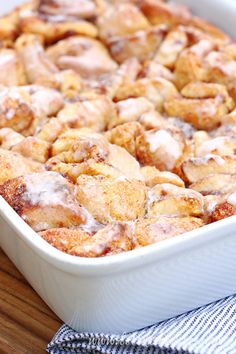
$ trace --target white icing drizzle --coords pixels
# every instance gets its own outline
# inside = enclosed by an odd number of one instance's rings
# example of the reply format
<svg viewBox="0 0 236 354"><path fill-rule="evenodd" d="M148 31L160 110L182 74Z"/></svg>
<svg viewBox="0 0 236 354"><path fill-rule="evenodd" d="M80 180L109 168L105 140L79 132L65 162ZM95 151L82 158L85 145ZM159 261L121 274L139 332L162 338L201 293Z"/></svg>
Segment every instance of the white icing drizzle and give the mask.
<svg viewBox="0 0 236 354"><path fill-rule="evenodd" d="M94 219L91 214L87 213L87 222L86 224L82 224L80 225L80 229L81 229L85 232L91 234L95 233L106 226L102 225L104 224L101 224Z"/></svg>
<svg viewBox="0 0 236 354"><path fill-rule="evenodd" d="M202 156L212 154L217 154L221 152L221 151L225 149L225 144L231 139L228 137L218 137L216 138L205 142L199 147L197 152L198 156Z"/></svg>
<svg viewBox="0 0 236 354"><path fill-rule="evenodd" d="M15 55L12 53L7 53L9 54L4 54L0 55L0 65L3 66L8 63L12 61L14 62L15 60Z"/></svg>
<svg viewBox="0 0 236 354"><path fill-rule="evenodd" d="M64 205L71 193L69 189L69 185L65 179L59 174L55 172L46 172L38 174L29 174L24 177L26 190L23 196L23 199L29 202L33 205L39 205L43 206L52 205Z"/></svg>
<svg viewBox="0 0 236 354"><path fill-rule="evenodd" d="M153 110L154 108L153 104L151 103L146 99L142 97L138 98L131 98L117 103L117 106L120 118L125 121L137 120L142 115L147 112Z"/></svg>
<svg viewBox="0 0 236 354"><path fill-rule="evenodd" d="M180 157L182 154L181 147L180 149L180 144L172 137L170 133L165 130L160 130L154 133L147 133L146 135L146 139L149 144L151 153L158 153L158 156L162 157L163 161L166 165L167 169L170 170L174 167L176 162Z"/></svg>
<svg viewBox="0 0 236 354"><path fill-rule="evenodd" d="M225 163L225 161L221 156L212 154L209 154L203 157L195 158L191 158L190 161L196 165L208 164L209 160L213 159L218 165L224 165Z"/></svg>

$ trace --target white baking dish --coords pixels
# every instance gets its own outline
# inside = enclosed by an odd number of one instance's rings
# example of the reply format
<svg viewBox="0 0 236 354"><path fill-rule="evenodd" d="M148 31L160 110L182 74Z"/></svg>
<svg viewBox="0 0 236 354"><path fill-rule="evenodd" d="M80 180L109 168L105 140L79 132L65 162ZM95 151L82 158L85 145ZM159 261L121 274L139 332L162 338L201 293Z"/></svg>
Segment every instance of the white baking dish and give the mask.
<svg viewBox="0 0 236 354"><path fill-rule="evenodd" d="M204 227L181 236L130 252L114 256L97 259L87 259L70 256L59 251L48 244L27 225L1 197L0 199L0 245L33 287L58 316L65 322L75 329L82 331L101 331L109 333L118 333L134 330L168 318L232 294L236 292L236 216ZM224 27L233 34L231 18L236 17L236 1L232 0L228 1L205 0L200 2L208 12L203 14L213 20L213 9L215 16L215 23L221 23L218 15L224 13L227 20ZM197 6L194 0L183 2ZM0 8L4 13L4 5L1 1Z"/></svg>

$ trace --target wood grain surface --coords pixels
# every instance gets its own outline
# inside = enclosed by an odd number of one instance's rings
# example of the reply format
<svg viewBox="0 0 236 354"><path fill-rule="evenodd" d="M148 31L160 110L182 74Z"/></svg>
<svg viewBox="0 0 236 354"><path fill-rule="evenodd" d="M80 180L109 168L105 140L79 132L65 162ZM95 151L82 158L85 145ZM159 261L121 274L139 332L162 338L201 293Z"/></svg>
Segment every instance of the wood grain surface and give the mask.
<svg viewBox="0 0 236 354"><path fill-rule="evenodd" d="M0 249L0 354L4 353L31 354L46 353L46 346L62 323L53 312L52 312L31 287L7 257Z"/></svg>

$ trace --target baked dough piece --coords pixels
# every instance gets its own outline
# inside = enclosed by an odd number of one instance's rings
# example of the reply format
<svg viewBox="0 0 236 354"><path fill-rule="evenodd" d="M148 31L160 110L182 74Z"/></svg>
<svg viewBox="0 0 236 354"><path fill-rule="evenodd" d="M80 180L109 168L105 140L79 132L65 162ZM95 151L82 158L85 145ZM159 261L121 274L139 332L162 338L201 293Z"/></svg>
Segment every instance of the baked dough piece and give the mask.
<svg viewBox="0 0 236 354"><path fill-rule="evenodd" d="M148 60L144 62L142 70L140 74L140 77L145 77L153 79L158 78L160 77L173 82L175 78L173 73L166 67L154 60Z"/></svg>
<svg viewBox="0 0 236 354"><path fill-rule="evenodd" d="M108 73L113 71L117 68L117 64L115 62L110 56L107 49L102 43L97 40L90 38L82 36L76 36L60 41L47 49L47 54L51 61L61 69L72 69L84 78L88 79L95 78L103 74Z"/></svg>
<svg viewBox="0 0 236 354"><path fill-rule="evenodd" d="M86 87L88 91L93 91L99 94L106 94L109 98L113 99L120 87L127 83L132 82L136 80L142 67L137 58L129 58L122 63L116 70L105 74L100 76L94 80L87 80L85 84L85 93L86 91Z"/></svg>
<svg viewBox="0 0 236 354"><path fill-rule="evenodd" d="M117 93L115 98L117 101L124 100L130 98L140 97L144 97L154 104L157 111L162 112L164 107L164 103L167 101L171 101L175 99L178 101L179 97L179 94L173 83L162 78L150 79L144 78L138 80L134 82L128 83L120 88Z"/></svg>
<svg viewBox="0 0 236 354"><path fill-rule="evenodd" d="M234 103L224 85L193 82L184 87L181 92L183 97L181 98L168 97L166 103L164 104L167 115L178 117L191 124L198 129L208 130L208 131L213 129L220 125L222 116L226 115L234 109Z"/></svg>
<svg viewBox="0 0 236 354"><path fill-rule="evenodd" d="M143 97L139 97L137 98L131 98L119 101L116 105L116 112L117 114L112 115L111 119L110 119L108 124L108 128L111 129L121 124L140 120L145 113L154 111L155 107L149 100Z"/></svg>
<svg viewBox="0 0 236 354"><path fill-rule="evenodd" d="M71 128L82 128L84 127L92 129L99 132L105 130L107 126L109 121L113 119L114 116L116 116L115 107L112 101L107 97L103 95L96 95L90 98L81 97L79 101L74 103L67 103L64 108L60 111L58 115L58 119L64 124Z"/></svg>
<svg viewBox="0 0 236 354"><path fill-rule="evenodd" d="M159 25L151 28L147 30L141 30L137 32L132 34L128 34L124 36L119 36L111 38L107 43L109 49L113 58L119 63L121 63L128 58L137 57L140 61L149 60L153 58L156 51L160 45L164 37L167 32L167 27L164 25Z"/></svg>
<svg viewBox="0 0 236 354"><path fill-rule="evenodd" d="M207 156L196 158L191 158L185 161L182 165L182 169L186 180L190 183L194 183L202 178L212 174L218 173L220 174L224 173L229 174L236 174L236 155L217 156L219 155L205 155Z"/></svg>
<svg viewBox="0 0 236 354"><path fill-rule="evenodd" d="M16 44L16 48L22 61L28 82L30 84L35 83L46 82L50 83L55 86L57 85L55 77L55 74L59 72L56 66L50 60L45 52L39 37L33 34L23 34L17 39Z"/></svg>
<svg viewBox="0 0 236 354"><path fill-rule="evenodd" d="M0 87L0 128L10 128L26 136L34 134L35 130L39 124L41 124L43 120L57 113L63 106L64 102L61 94L55 90L39 86L23 86L17 87L13 86L8 88Z"/></svg>
<svg viewBox="0 0 236 354"><path fill-rule="evenodd" d="M154 60L170 69L174 69L175 68L175 64L180 54L185 48L188 44L188 39L187 34L179 29L174 29L168 33L158 50L154 58Z"/></svg>
<svg viewBox="0 0 236 354"><path fill-rule="evenodd" d="M170 26L175 26L179 24L184 24L189 23L192 17L190 12L185 6L174 3L175 2L168 3L158 0L142 0L138 2L140 8L145 15L148 19L153 25L164 23L168 24Z"/></svg>
<svg viewBox="0 0 236 354"><path fill-rule="evenodd" d="M0 129L0 144L1 148L9 150L16 144L21 142L25 137L22 135L14 131L13 129L9 128L4 128Z"/></svg>
<svg viewBox="0 0 236 354"><path fill-rule="evenodd" d="M185 86L191 82L198 81L207 81L208 73L207 69L204 65L204 57L208 54L213 50L215 45L212 41L206 40L205 39L198 42L192 46L182 51L176 63L175 68L175 82L178 89L182 89Z"/></svg>
<svg viewBox="0 0 236 354"><path fill-rule="evenodd" d="M77 199L93 216L97 220L102 223L105 223L113 221L131 221L144 216L146 204L146 193L147 191L144 182L133 179L128 179L123 177L114 179L109 179L102 176L93 176L80 175L77 180Z"/></svg>
<svg viewBox="0 0 236 354"><path fill-rule="evenodd" d="M18 55L15 50L11 49L1 49L0 52L0 84L6 86L13 86L22 85L26 84L26 79L23 65Z"/></svg>
<svg viewBox="0 0 236 354"><path fill-rule="evenodd" d="M91 237L88 233L83 230L79 228L74 229L62 228L55 228L39 232L40 236L51 245L61 251L70 254L73 248L83 244L85 241Z"/></svg>
<svg viewBox="0 0 236 354"><path fill-rule="evenodd" d="M71 130L63 134L53 145L52 152L55 156L48 160L47 167L50 170L57 171L67 176L75 182L77 178L80 174L101 175L108 177L114 177L125 176L129 178L140 179L142 181L143 177L140 171L140 166L136 159L121 147L108 143L104 136L81 129L81 133L79 130L75 131Z"/></svg>
<svg viewBox="0 0 236 354"><path fill-rule="evenodd" d="M162 184L166 183L175 185L179 187L184 187L184 181L177 175L173 173L166 171L159 171L156 167L152 166L146 166L141 168L141 172L144 177L145 182L148 187L153 187L158 184Z"/></svg>
<svg viewBox="0 0 236 354"><path fill-rule="evenodd" d="M29 93L25 92L23 89L16 87L6 88L0 89L0 128L6 128L4 127L10 128L20 133L29 128L33 122L35 115L33 110L30 104L31 102Z"/></svg>
<svg viewBox="0 0 236 354"><path fill-rule="evenodd" d="M84 154L81 156L85 155L90 148L93 147L94 151L97 151L96 143L99 147L99 151L105 156L109 155L108 154L108 144L104 136L91 130L86 128L80 129L67 129L61 134L58 137L52 146L52 155L54 156L59 154L63 152L71 150L74 145L77 144L77 146L82 143L81 149L84 149ZM90 157L92 155L86 155ZM83 158L82 156L81 162ZM103 150L103 152L100 151Z"/></svg>
<svg viewBox="0 0 236 354"><path fill-rule="evenodd" d="M96 2L92 0L62 0L64 1L58 0L40 0L38 8L39 12L47 15L54 16L73 16L79 18L92 18L96 16L97 14L97 9Z"/></svg>
<svg viewBox="0 0 236 354"><path fill-rule="evenodd" d="M205 65L207 69L208 80L212 82L218 83L226 86L232 96L236 101L236 91L235 87L236 83L236 61L235 48L235 44L227 46L220 51L212 51L206 56L205 61Z"/></svg>
<svg viewBox="0 0 236 354"><path fill-rule="evenodd" d="M25 90L26 90L30 93L31 105L35 113L36 117L41 118L51 117L56 115L63 107L64 106L64 102L62 94L56 90L42 86L34 85L28 85L30 86L25 86Z"/></svg>
<svg viewBox="0 0 236 354"><path fill-rule="evenodd" d="M58 113L59 110L63 108L64 102L62 94L55 90L47 87L32 85L22 87L30 96L30 105L32 108L34 115L34 119L29 127L21 133L27 136L37 134L41 128L45 125L48 120L48 118L53 116Z"/></svg>
<svg viewBox="0 0 236 354"><path fill-rule="evenodd" d="M17 11L13 11L13 12L5 16L0 18L0 40L7 40L11 42L14 41L17 36L18 32L19 18Z"/></svg>
<svg viewBox="0 0 236 354"><path fill-rule="evenodd" d="M108 41L111 37L124 36L128 34L133 34L139 31L148 29L150 26L149 22L138 8L132 4L127 2L128 3L119 3L112 6L107 6L104 12L98 17L97 22L98 27L99 31L99 35L103 40Z"/></svg>
<svg viewBox="0 0 236 354"><path fill-rule="evenodd" d="M149 111L143 114L138 120L145 130L160 129L164 128L169 128L168 120L158 112L153 110L154 111ZM170 128L174 127L173 126L172 124Z"/></svg>
<svg viewBox="0 0 236 354"><path fill-rule="evenodd" d="M36 137L28 136L30 137L27 137L23 140L14 145L11 150L19 153L23 156L39 162L44 163L49 159L50 153L51 144L48 143Z"/></svg>
<svg viewBox="0 0 236 354"><path fill-rule="evenodd" d="M157 217L162 215L169 216L176 216L180 217L189 216L199 217L203 216L204 210L204 201L202 195L199 193L190 189L183 188L175 186L176 185L165 183L167 184L159 184L154 187L149 191L148 196L148 201L147 216L150 218Z"/></svg>
<svg viewBox="0 0 236 354"><path fill-rule="evenodd" d="M41 172L45 170L44 166L38 162L32 161L22 156L18 153L10 151L4 149L0 149L0 185L9 180L13 178L28 174L32 172Z"/></svg>
<svg viewBox="0 0 236 354"><path fill-rule="evenodd" d="M61 90L64 93L68 95L70 91L74 91L76 93L80 92L82 85L82 79L77 73L72 70L64 70L60 71L57 67L49 58L42 44L41 37L31 34L22 34L17 40L15 45L19 56L23 64L26 76L28 83L32 83L54 88Z"/></svg>
<svg viewBox="0 0 236 354"><path fill-rule="evenodd" d="M143 129L142 125L138 122L129 122L120 125L110 130L106 133L106 136L110 143L120 146L127 150L132 156L136 157L136 139L142 132L143 134Z"/></svg>
<svg viewBox="0 0 236 354"><path fill-rule="evenodd" d="M223 136L236 137L236 124L224 124L210 133L214 137L221 137Z"/></svg>
<svg viewBox="0 0 236 354"><path fill-rule="evenodd" d="M49 143L54 143L58 137L59 136L64 132L66 128L64 124L57 118L49 118L40 128L39 126L36 133L36 137Z"/></svg>
<svg viewBox="0 0 236 354"><path fill-rule="evenodd" d="M129 225L124 224L120 223L111 223L104 228L100 230L93 236L85 241L82 245L76 246L71 250L72 254L77 256L84 257L99 257L113 255L132 250L134 248L135 244L133 239L132 230Z"/></svg>
<svg viewBox="0 0 236 354"><path fill-rule="evenodd" d="M72 16L52 16L33 12L26 15L27 16L22 16L20 20L20 28L23 33L30 33L35 34L41 36L46 44L51 44L57 41L72 35L83 35L91 37L96 37L98 33L97 28L92 23L85 20L76 18Z"/></svg>
<svg viewBox="0 0 236 354"><path fill-rule="evenodd" d="M35 173L16 178L8 181L0 187L0 193L13 208L35 231L41 231L52 228L77 226L81 224L86 224L90 216L86 210L82 207L76 199L75 194L74 186L69 183L66 179L59 174L54 172L44 172L42 173Z"/></svg>
<svg viewBox="0 0 236 354"><path fill-rule="evenodd" d="M199 192L203 195L223 195L232 192L236 189L236 174L226 174L222 173L218 174L217 173L213 173L213 174L207 176L199 179L198 181L190 185L189 188L190 188Z"/></svg>
<svg viewBox="0 0 236 354"><path fill-rule="evenodd" d="M220 220L236 215L236 193L234 188L234 191L225 196L217 203L213 207L209 216L210 221L213 222Z"/></svg>
<svg viewBox="0 0 236 354"><path fill-rule="evenodd" d="M131 250L134 248L133 236L130 228L128 225L121 223L112 223L104 227L92 236L85 232L79 229L74 230L66 229L54 229L41 232L40 234L45 240L58 249L62 251L76 256L93 258L112 255Z"/></svg>
<svg viewBox="0 0 236 354"><path fill-rule="evenodd" d="M196 157L207 156L205 155L213 154L221 156L228 155L234 155L236 151L236 137L224 136L220 136L213 139L206 140L195 149L195 153Z"/></svg>
<svg viewBox="0 0 236 354"><path fill-rule="evenodd" d="M42 42L39 36L32 34L22 34L17 40L15 46L21 60L23 64L27 80L29 84L36 83L47 83L47 86L57 87L58 85L55 74L59 73L58 68L52 63L45 52L43 47Z"/></svg>
<svg viewBox="0 0 236 354"><path fill-rule="evenodd" d="M142 247L168 239L193 230L198 228L204 225L204 223L201 219L192 217L177 218L167 217L161 216L163 217L149 219L145 219L138 221L135 225L135 235L137 239L138 244Z"/></svg>
<svg viewBox="0 0 236 354"><path fill-rule="evenodd" d="M138 159L141 164L154 166L162 171L173 171L178 165L182 160L186 145L185 140L180 130L174 127L170 128L162 129L155 129L145 132L137 137L136 142L136 150Z"/></svg>

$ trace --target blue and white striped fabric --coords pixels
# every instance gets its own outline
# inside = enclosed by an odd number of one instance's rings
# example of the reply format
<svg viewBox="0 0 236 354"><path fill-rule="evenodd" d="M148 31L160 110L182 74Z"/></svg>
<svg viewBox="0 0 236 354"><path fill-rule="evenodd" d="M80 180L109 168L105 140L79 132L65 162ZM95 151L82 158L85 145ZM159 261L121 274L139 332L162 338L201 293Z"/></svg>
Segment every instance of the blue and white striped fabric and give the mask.
<svg viewBox="0 0 236 354"><path fill-rule="evenodd" d="M90 354L232 354L236 353L236 296L232 296L227 298L174 318L141 330L127 334L119 335L94 334L90 333L79 333L74 331L65 325L60 329L48 346L47 351L51 354L77 353Z"/></svg>

